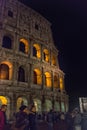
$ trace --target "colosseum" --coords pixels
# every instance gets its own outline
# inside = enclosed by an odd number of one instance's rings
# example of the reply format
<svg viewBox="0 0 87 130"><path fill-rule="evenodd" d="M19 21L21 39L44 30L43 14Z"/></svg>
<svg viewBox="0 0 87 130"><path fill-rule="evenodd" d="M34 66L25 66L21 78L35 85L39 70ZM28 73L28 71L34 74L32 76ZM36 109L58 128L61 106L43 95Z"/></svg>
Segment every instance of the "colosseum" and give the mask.
<svg viewBox="0 0 87 130"><path fill-rule="evenodd" d="M22 104L28 105L29 106L32 102L35 104L37 112L48 111L53 108L54 108L55 111L61 111L65 112L68 111L68 96L65 89L64 80L64 76L65 76L64 72L60 69L58 59L58 51L56 47L55 46L52 35L51 23L41 15L37 12L17 0L0 0L0 105L3 104L7 104L8 107L7 112L7 117L10 118L16 110L17 112L19 108Z"/></svg>

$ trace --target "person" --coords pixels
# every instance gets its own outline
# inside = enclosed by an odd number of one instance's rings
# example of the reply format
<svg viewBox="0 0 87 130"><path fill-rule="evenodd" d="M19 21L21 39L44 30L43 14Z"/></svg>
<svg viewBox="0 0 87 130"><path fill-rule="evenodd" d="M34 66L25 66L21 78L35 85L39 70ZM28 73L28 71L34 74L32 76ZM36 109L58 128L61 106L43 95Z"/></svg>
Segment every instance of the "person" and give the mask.
<svg viewBox="0 0 87 130"><path fill-rule="evenodd" d="M0 130L5 130L6 128L6 115L7 105L3 104L1 107L0 112Z"/></svg>
<svg viewBox="0 0 87 130"><path fill-rule="evenodd" d="M82 119L81 114L79 110L79 108L76 108L73 110L74 114L74 129L77 130L81 130L81 123Z"/></svg>
<svg viewBox="0 0 87 130"><path fill-rule="evenodd" d="M18 111L15 116L16 119L15 124L15 128L17 128L19 130L29 130L29 126L28 113L28 109L26 105L22 105L19 109L19 113Z"/></svg>
<svg viewBox="0 0 87 130"><path fill-rule="evenodd" d="M87 110L85 109L84 108L84 113L82 115L82 130L87 130Z"/></svg>
<svg viewBox="0 0 87 130"><path fill-rule="evenodd" d="M54 118L54 113L52 108L48 113L47 115L47 119L49 130L53 130L53 126Z"/></svg>
<svg viewBox="0 0 87 130"><path fill-rule="evenodd" d="M68 125L68 130L74 130L74 116L72 110L71 112L67 112L66 115L65 119L66 117L66 121Z"/></svg>
<svg viewBox="0 0 87 130"><path fill-rule="evenodd" d="M29 112L29 117L28 115L29 119L29 122L30 130L36 130L36 108L34 104L33 105L32 104Z"/></svg>
<svg viewBox="0 0 87 130"><path fill-rule="evenodd" d="M68 124L65 118L65 114L63 113L60 114L60 118L55 124L54 122L53 130L68 130Z"/></svg>

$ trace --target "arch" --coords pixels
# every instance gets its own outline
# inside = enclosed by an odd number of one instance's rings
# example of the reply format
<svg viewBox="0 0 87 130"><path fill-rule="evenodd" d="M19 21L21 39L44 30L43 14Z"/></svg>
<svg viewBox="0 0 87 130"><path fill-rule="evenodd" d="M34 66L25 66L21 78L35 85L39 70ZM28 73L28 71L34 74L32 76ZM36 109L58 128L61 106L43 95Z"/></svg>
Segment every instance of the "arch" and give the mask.
<svg viewBox="0 0 87 130"><path fill-rule="evenodd" d="M25 82L25 71L23 67L21 65L18 70L18 81L23 82Z"/></svg>
<svg viewBox="0 0 87 130"><path fill-rule="evenodd" d="M40 100L36 98L37 99L33 99L36 109L36 112L41 113L42 109L41 104L41 100Z"/></svg>
<svg viewBox="0 0 87 130"><path fill-rule="evenodd" d="M54 88L58 88L58 76L56 75L54 75Z"/></svg>
<svg viewBox="0 0 87 130"><path fill-rule="evenodd" d="M56 65L56 57L53 53L52 56L52 65Z"/></svg>
<svg viewBox="0 0 87 130"><path fill-rule="evenodd" d="M52 86L51 75L49 72L45 72L44 76L45 74L45 86L47 87L51 87Z"/></svg>
<svg viewBox="0 0 87 130"><path fill-rule="evenodd" d="M33 44L33 56L38 57L36 58L41 58L41 49L39 44Z"/></svg>
<svg viewBox="0 0 87 130"><path fill-rule="evenodd" d="M57 101L55 101L54 104L54 110L58 112L60 111L60 103Z"/></svg>
<svg viewBox="0 0 87 130"><path fill-rule="evenodd" d="M36 84L41 85L42 83L42 75L41 70L37 69L34 69L33 74L33 83Z"/></svg>
<svg viewBox="0 0 87 130"><path fill-rule="evenodd" d="M12 78L12 74L13 68L12 64L8 61L3 61L2 63L1 61L0 68L0 79L2 79L11 80Z"/></svg>
<svg viewBox="0 0 87 130"><path fill-rule="evenodd" d="M33 56L36 57L37 57L37 51L35 47L33 45Z"/></svg>
<svg viewBox="0 0 87 130"><path fill-rule="evenodd" d="M27 40L23 38L20 39L19 47L19 51L20 51L24 53L28 54L29 49L29 45Z"/></svg>
<svg viewBox="0 0 87 130"><path fill-rule="evenodd" d="M10 99L8 97L0 95L0 108L2 104L3 104L7 105L7 109L6 113L7 119L10 119L10 112L11 114L10 109Z"/></svg>
<svg viewBox="0 0 87 130"><path fill-rule="evenodd" d="M63 90L64 89L63 78L61 77L59 78L60 84L60 89Z"/></svg>
<svg viewBox="0 0 87 130"><path fill-rule="evenodd" d="M0 79L4 79L9 80L9 69L8 65L4 64L1 64L0 67Z"/></svg>
<svg viewBox="0 0 87 130"><path fill-rule="evenodd" d="M61 102L61 111L64 112L65 112L65 104L62 100Z"/></svg>
<svg viewBox="0 0 87 130"><path fill-rule="evenodd" d="M2 47L10 49L12 49L12 39L8 36L4 36L2 42Z"/></svg>
<svg viewBox="0 0 87 130"><path fill-rule="evenodd" d="M46 111L47 112L51 110L52 108L52 101L48 99L46 99L44 105L43 111Z"/></svg>
<svg viewBox="0 0 87 130"><path fill-rule="evenodd" d="M28 102L26 98L24 97L20 97L22 96L18 97L17 102L16 112L17 110L18 112L21 105L25 105L28 106Z"/></svg>
<svg viewBox="0 0 87 130"><path fill-rule="evenodd" d="M50 58L49 51L46 49L44 49L43 52L44 57L44 61L49 62Z"/></svg>

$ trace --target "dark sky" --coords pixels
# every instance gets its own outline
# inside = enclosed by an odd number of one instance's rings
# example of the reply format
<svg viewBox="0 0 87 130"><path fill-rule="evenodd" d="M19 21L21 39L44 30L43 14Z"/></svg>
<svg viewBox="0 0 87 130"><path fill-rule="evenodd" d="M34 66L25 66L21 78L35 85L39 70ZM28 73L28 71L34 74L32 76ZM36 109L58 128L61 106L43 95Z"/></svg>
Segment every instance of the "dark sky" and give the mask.
<svg viewBox="0 0 87 130"><path fill-rule="evenodd" d="M65 87L69 96L86 96L87 94L87 16L86 3L81 3L81 1L79 0L21 0L21 1L35 10L41 14L52 23L52 28L54 41L56 46L59 51L59 60L60 68L64 71L65 75Z"/></svg>

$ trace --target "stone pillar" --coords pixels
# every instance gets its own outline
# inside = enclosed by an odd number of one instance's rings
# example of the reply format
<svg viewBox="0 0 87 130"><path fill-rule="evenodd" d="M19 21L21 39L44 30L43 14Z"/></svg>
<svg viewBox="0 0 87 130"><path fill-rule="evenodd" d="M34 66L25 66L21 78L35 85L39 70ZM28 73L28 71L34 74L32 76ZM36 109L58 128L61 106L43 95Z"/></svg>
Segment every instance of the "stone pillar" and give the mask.
<svg viewBox="0 0 87 130"><path fill-rule="evenodd" d="M51 75L52 87L52 92L54 89L54 76L53 71Z"/></svg>

